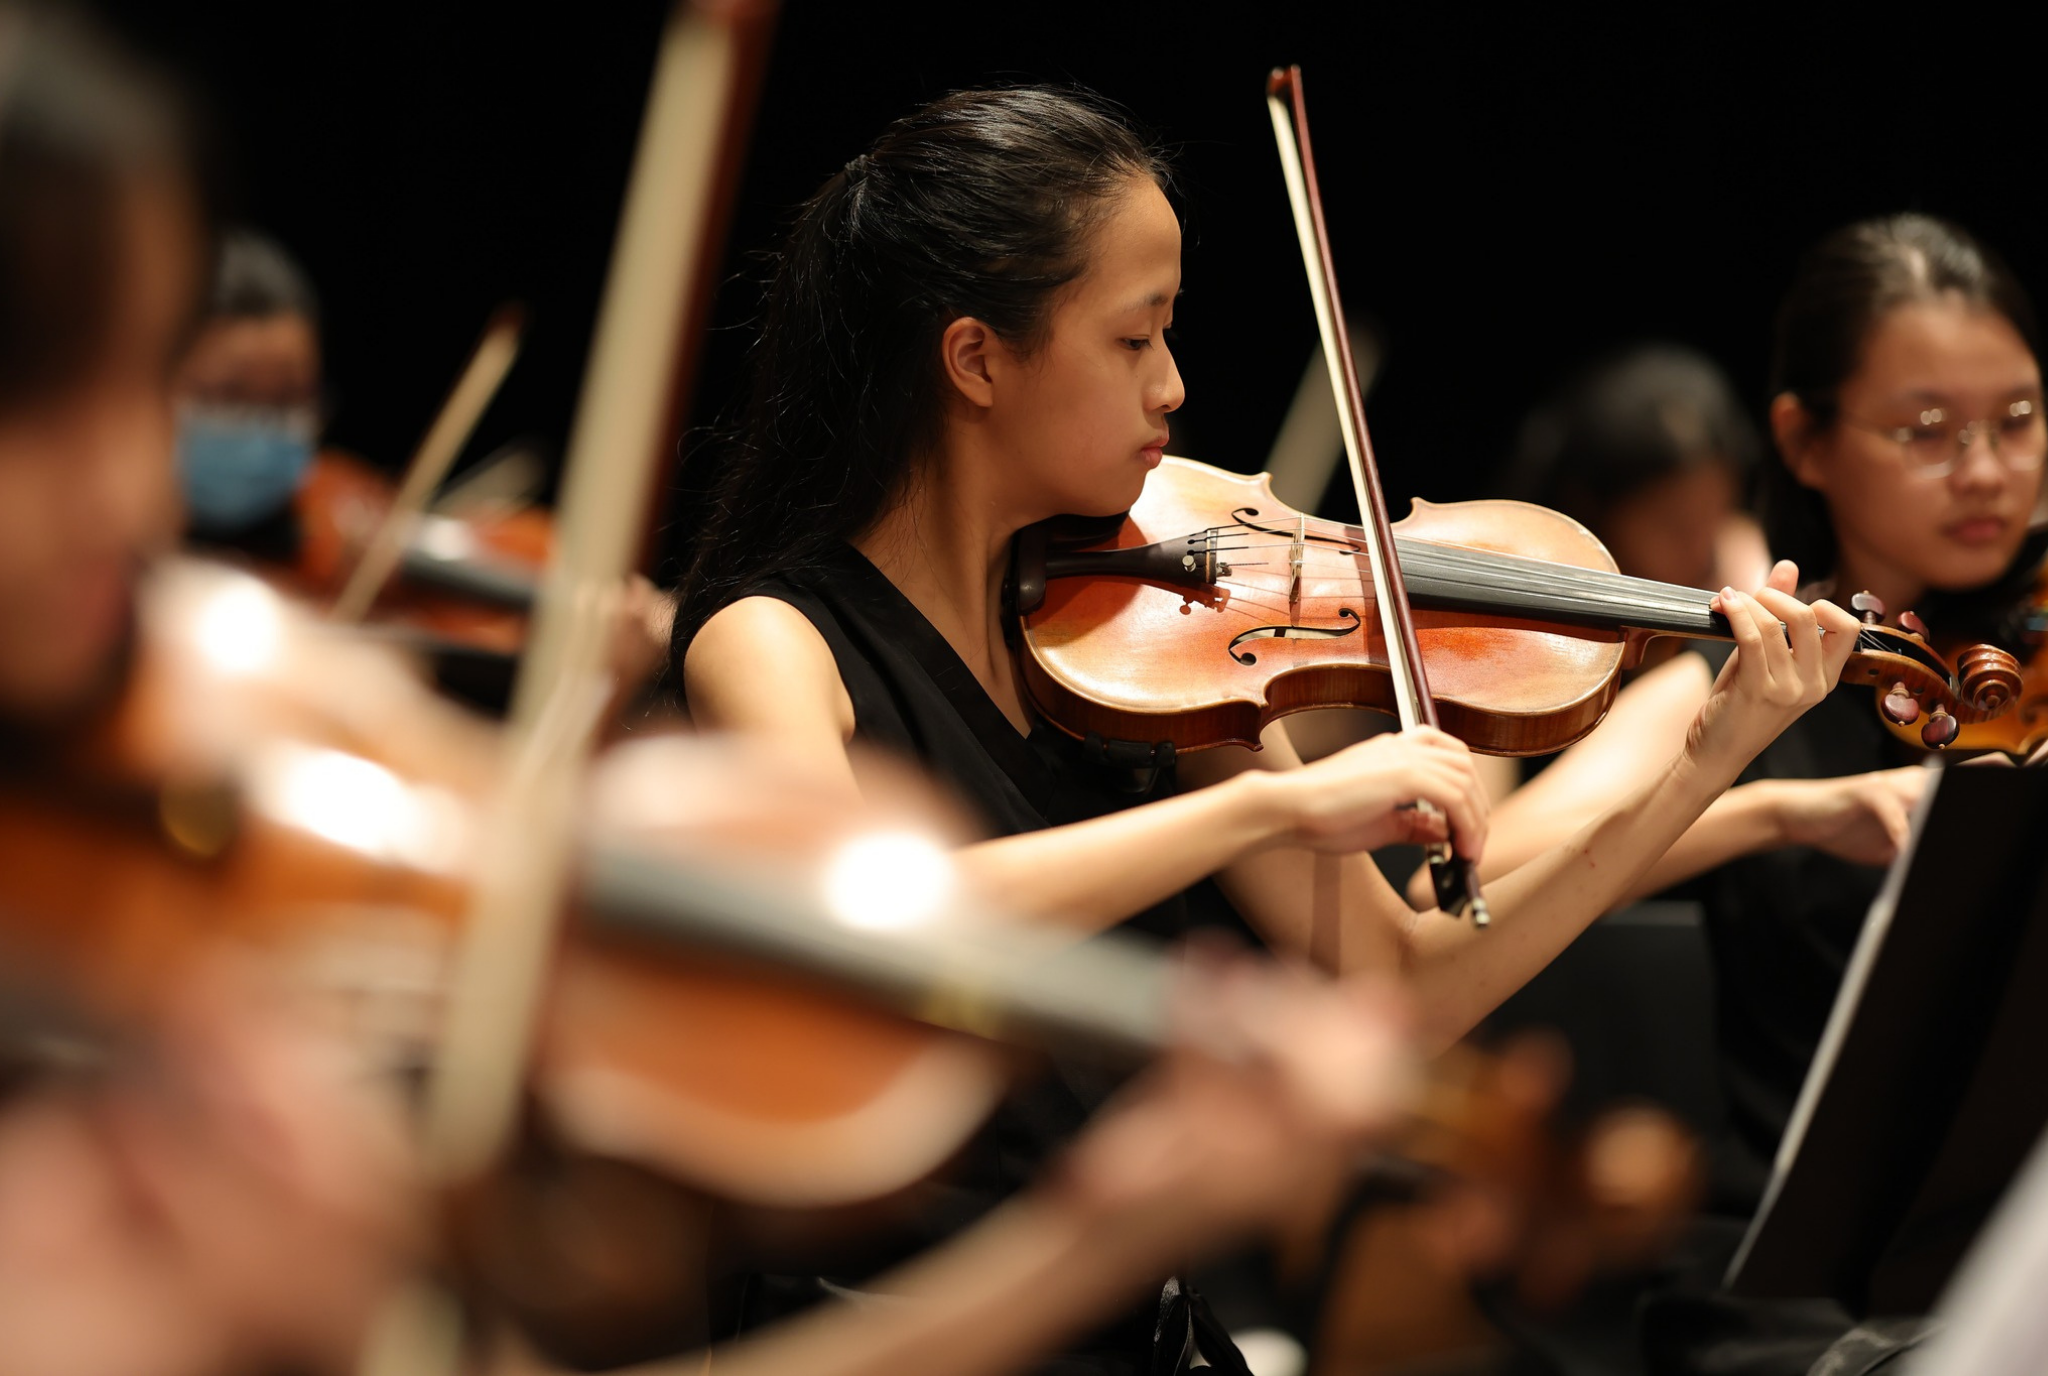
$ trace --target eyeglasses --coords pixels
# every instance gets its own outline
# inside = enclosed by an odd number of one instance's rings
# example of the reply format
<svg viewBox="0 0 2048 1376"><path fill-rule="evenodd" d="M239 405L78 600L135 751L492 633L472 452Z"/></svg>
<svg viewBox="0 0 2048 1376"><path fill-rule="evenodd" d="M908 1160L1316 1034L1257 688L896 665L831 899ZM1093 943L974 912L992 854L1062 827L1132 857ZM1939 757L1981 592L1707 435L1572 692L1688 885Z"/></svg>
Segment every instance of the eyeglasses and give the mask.
<svg viewBox="0 0 2048 1376"><path fill-rule="evenodd" d="M1842 422L1899 444L1909 469L1918 476L1934 479L1951 473L1980 436L1990 447L1992 454L2011 471L2026 471L2039 467L2048 455L2048 423L2044 423L2041 404L2031 399L2012 402L2002 414L1958 424L1941 407L1921 410L1914 425L1886 426L1843 415Z"/></svg>

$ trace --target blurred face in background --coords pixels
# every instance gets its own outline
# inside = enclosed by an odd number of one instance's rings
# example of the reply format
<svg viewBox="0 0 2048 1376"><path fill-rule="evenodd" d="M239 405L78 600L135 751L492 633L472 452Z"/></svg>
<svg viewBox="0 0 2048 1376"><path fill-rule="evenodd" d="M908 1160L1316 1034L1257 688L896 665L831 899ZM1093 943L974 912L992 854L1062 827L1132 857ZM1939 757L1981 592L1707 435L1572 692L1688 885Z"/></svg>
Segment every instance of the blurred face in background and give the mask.
<svg viewBox="0 0 2048 1376"><path fill-rule="evenodd" d="M1739 493L1736 475L1726 463L1707 461L1676 471L1612 503L1603 512L1598 533L1624 575L1653 581L1702 588L1719 588L1726 580L1721 571L1720 550L1728 525L1738 512Z"/></svg>
<svg viewBox="0 0 2048 1376"><path fill-rule="evenodd" d="M195 298L201 240L195 212L181 186L141 179L124 191L117 218L111 304L99 347L80 375L44 393L25 397L0 415L0 715L30 720L70 710L108 684L132 627L136 580L149 557L168 546L180 521L173 466L172 371Z"/></svg>
<svg viewBox="0 0 2048 1376"><path fill-rule="evenodd" d="M320 422L321 358L317 331L310 320L293 312L258 316L216 316L201 326L178 372L178 469L190 524L201 535L228 535L266 520L284 509L302 484L313 460Z"/></svg>

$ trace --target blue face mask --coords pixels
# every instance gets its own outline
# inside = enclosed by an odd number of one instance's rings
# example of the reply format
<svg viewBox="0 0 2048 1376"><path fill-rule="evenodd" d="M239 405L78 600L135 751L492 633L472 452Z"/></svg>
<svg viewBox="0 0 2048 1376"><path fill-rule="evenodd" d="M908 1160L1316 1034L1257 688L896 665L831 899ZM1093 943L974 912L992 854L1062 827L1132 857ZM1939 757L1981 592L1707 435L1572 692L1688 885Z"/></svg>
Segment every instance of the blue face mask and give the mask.
<svg viewBox="0 0 2048 1376"><path fill-rule="evenodd" d="M309 413L299 410L189 405L181 408L178 420L179 471L192 527L204 532L223 533L244 529L281 510L301 485L314 453L314 422Z"/></svg>

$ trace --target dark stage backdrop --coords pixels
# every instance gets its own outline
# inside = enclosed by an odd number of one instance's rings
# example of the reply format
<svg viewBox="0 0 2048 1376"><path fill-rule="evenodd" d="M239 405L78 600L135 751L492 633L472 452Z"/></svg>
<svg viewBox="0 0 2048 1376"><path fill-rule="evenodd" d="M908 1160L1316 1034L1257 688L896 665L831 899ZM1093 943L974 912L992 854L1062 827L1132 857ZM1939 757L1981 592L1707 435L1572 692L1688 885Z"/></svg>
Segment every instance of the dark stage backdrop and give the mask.
<svg viewBox="0 0 2048 1376"><path fill-rule="evenodd" d="M1608 348L1653 337L1694 344L1720 359L1761 412L1770 311L1801 247L1838 222L1910 207L1956 216L2006 253L2037 292L2048 292L2039 87L2041 29L1948 6L1887 29L1868 10L1738 19L1703 7L1592 20L1534 7L1506 16L1467 6L857 3L791 0L783 15L750 156L698 415L733 395L757 264L790 207L897 115L948 88L1001 80L1081 81L1123 102L1179 152L1189 223L1178 351L1190 398L1175 424L1180 451L1241 470L1259 467L1314 344L1313 324L1260 94L1270 64L1304 62L1339 273L1353 311L1372 319L1387 348L1370 415L1398 514L1409 494L1449 500L1481 494L1528 407L1575 365ZM566 433L660 21L662 0L605 0L570 6L119 2L102 11L131 37L185 71L211 103L231 209L282 238L306 260L326 296L337 441L395 467L411 448L493 304L515 298L532 308L530 345L471 453L524 434L558 448Z"/></svg>

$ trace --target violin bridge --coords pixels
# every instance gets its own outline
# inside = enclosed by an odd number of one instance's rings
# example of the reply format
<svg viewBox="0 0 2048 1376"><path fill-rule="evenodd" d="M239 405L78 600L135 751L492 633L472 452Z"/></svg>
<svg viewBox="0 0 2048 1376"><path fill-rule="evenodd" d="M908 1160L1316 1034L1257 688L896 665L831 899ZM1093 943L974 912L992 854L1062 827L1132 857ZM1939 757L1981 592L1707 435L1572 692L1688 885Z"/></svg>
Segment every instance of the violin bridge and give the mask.
<svg viewBox="0 0 2048 1376"><path fill-rule="evenodd" d="M1301 584L1306 538L1306 517L1297 517L1296 528L1290 543L1289 561L1290 575L1288 599L1289 603L1290 624L1298 625L1300 621Z"/></svg>

